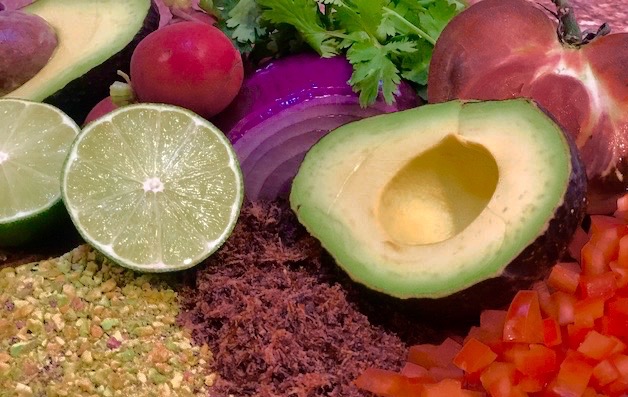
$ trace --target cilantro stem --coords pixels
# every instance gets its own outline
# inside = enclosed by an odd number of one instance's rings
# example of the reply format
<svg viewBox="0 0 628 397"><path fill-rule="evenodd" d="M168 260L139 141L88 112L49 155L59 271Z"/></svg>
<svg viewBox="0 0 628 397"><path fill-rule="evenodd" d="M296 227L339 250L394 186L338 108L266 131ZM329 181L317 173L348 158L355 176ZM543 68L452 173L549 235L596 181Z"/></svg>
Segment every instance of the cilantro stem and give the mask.
<svg viewBox="0 0 628 397"><path fill-rule="evenodd" d="M407 27L413 32L433 45L436 43L436 39L432 37L426 32L413 24L406 19L395 11L387 7L383 7L384 12L389 15L399 20L403 24Z"/></svg>

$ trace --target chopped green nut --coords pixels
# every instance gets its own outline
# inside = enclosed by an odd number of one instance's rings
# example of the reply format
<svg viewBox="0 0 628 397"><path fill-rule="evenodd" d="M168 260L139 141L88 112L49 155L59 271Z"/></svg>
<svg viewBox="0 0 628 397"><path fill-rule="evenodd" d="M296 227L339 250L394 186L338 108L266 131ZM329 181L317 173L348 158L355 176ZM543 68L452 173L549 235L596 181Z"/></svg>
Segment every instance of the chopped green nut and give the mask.
<svg viewBox="0 0 628 397"><path fill-rule="evenodd" d="M60 397L89 396L117 397L131 395L135 397L162 396L205 396L209 394L208 376L213 376L206 354L199 353L208 349L193 345L189 336L175 325L179 312L178 295L157 275L141 275L113 264L85 244L62 257L0 270L0 395L21 397L42 396Z"/></svg>
<svg viewBox="0 0 628 397"><path fill-rule="evenodd" d="M119 325L120 321L117 319L107 318L102 321L101 326L103 330L108 331L112 329L114 327L118 325Z"/></svg>

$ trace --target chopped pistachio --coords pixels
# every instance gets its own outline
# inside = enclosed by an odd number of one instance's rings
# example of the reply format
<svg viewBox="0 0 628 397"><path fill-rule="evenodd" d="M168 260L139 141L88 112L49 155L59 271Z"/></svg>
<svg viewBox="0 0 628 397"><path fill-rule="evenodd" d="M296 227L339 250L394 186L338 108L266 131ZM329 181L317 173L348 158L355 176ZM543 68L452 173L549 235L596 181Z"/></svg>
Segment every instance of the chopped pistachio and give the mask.
<svg viewBox="0 0 628 397"><path fill-rule="evenodd" d="M211 352L205 347L193 346L189 334L180 331L176 323L179 310L177 293L160 280L158 275L139 275L112 263L85 244L62 257L0 270L0 302L7 302L0 306L0 397L7 390L11 396L24 397L45 395L50 397L97 396L112 397L132 395L136 397L159 396L208 396L208 381Z"/></svg>
<svg viewBox="0 0 628 397"><path fill-rule="evenodd" d="M103 319L100 325L101 326L103 330L108 331L112 329L114 327L118 325L120 321L118 319L112 318L105 318L107 319Z"/></svg>

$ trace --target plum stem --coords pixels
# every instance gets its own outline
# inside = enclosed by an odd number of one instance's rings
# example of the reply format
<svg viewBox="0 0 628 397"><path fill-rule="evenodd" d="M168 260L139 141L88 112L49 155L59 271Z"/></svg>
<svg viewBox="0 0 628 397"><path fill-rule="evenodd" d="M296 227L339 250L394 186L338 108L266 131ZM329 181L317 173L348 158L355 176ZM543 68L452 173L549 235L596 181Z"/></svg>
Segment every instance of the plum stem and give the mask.
<svg viewBox="0 0 628 397"><path fill-rule="evenodd" d="M569 0L551 0L557 6L557 11L555 14L558 19L558 35L561 42L567 46L579 48L599 36L602 36L609 33L610 29L607 24L603 24L595 33L587 32L583 33L580 28L573 8L571 5Z"/></svg>

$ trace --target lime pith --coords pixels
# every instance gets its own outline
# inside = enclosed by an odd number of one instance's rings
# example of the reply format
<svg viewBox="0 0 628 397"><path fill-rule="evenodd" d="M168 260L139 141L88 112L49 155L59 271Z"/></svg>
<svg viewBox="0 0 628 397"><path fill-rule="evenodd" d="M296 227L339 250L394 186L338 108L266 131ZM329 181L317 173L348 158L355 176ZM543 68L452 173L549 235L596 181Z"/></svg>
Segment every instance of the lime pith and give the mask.
<svg viewBox="0 0 628 397"><path fill-rule="evenodd" d="M2 98L0 102L0 245L7 246L21 245L28 242L58 220L63 211L58 211L61 195L59 182L62 166L72 142L79 133L79 128L73 120L60 110L47 104L18 99Z"/></svg>
<svg viewBox="0 0 628 397"><path fill-rule="evenodd" d="M238 162L229 142L219 129L193 112L173 106L156 104L139 104L120 108L86 126L73 145L63 170L62 189L64 202L75 225L86 240L110 258L124 266L138 270L160 272L185 269L196 265L216 250L226 239L235 225L242 202L242 178Z"/></svg>

